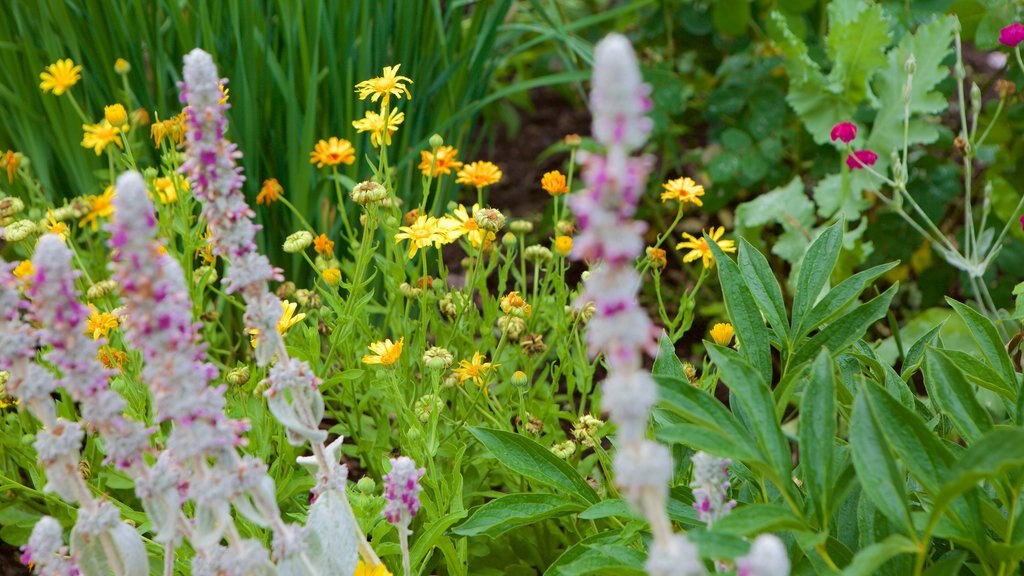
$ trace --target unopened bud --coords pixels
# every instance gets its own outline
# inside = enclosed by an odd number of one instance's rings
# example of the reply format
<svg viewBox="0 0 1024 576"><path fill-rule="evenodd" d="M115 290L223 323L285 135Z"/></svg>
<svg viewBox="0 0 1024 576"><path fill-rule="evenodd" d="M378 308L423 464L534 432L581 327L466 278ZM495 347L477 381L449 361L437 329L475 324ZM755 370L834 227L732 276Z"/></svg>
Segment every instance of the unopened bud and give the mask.
<svg viewBox="0 0 1024 576"><path fill-rule="evenodd" d="M226 377L226 381L233 386L241 386L248 382L250 375L250 370L248 366L239 366L229 371Z"/></svg>
<svg viewBox="0 0 1024 576"><path fill-rule="evenodd" d="M388 196L385 187L377 182L369 181L365 181L356 185L353 189L350 195L353 201L362 206L378 205Z"/></svg>
<svg viewBox="0 0 1024 576"><path fill-rule="evenodd" d="M517 237L511 232L506 232L502 237L501 241L504 246L508 248L514 247L517 243Z"/></svg>
<svg viewBox="0 0 1024 576"><path fill-rule="evenodd" d="M483 229L492 232L498 232L504 227L505 221L505 217L499 210L491 208L484 208L474 212L474 218L478 226Z"/></svg>
<svg viewBox="0 0 1024 576"><path fill-rule="evenodd" d="M511 380L512 385L517 388L525 388L528 384L528 378L525 372L521 371L517 371L513 373Z"/></svg>
<svg viewBox="0 0 1024 576"><path fill-rule="evenodd" d="M19 220L8 225L2 229L3 233L3 239L9 242L18 242L27 238L36 232L36 226L34 222L30 220Z"/></svg>
<svg viewBox="0 0 1024 576"><path fill-rule="evenodd" d="M970 97L971 101L972 111L976 112L980 111L982 103L982 96L980 87L975 83L972 82L970 93Z"/></svg>
<svg viewBox="0 0 1024 576"><path fill-rule="evenodd" d="M514 220L508 225L511 231L517 234L527 234L533 231L534 225L531 221L527 220Z"/></svg>
<svg viewBox="0 0 1024 576"><path fill-rule="evenodd" d="M376 487L375 482L372 478L368 476L364 476L356 483L356 487L361 493L369 495L374 493Z"/></svg>
<svg viewBox="0 0 1024 576"><path fill-rule="evenodd" d="M905 63L905 72L911 76L915 74L916 70L916 58L912 53L907 59Z"/></svg>
<svg viewBox="0 0 1024 576"><path fill-rule="evenodd" d="M435 134L430 137L429 144L433 150L441 147L444 143L444 140L442 136L438 134Z"/></svg>
<svg viewBox="0 0 1024 576"><path fill-rule="evenodd" d="M287 236L283 246L284 251L288 253L298 253L303 251L311 245L314 239L312 234L308 231L302 230Z"/></svg>

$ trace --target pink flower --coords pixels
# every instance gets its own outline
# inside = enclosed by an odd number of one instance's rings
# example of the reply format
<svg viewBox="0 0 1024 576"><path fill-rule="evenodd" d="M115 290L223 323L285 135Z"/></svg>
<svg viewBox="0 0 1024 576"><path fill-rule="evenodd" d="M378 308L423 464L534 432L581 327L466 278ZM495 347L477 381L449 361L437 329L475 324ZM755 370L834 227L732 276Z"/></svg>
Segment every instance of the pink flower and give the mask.
<svg viewBox="0 0 1024 576"><path fill-rule="evenodd" d="M1024 41L1024 24L1018 23L1013 23L1001 29L998 41L1002 44L1008 47L1015 48Z"/></svg>
<svg viewBox="0 0 1024 576"><path fill-rule="evenodd" d="M846 159L847 166L851 169L860 169L864 166L870 166L874 165L878 158L877 154L869 150L858 150L852 152Z"/></svg>
<svg viewBox="0 0 1024 576"><path fill-rule="evenodd" d="M845 121L836 124L831 131L831 139L834 143L837 140L841 140L845 143L849 143L855 139L857 134L857 126L851 122Z"/></svg>

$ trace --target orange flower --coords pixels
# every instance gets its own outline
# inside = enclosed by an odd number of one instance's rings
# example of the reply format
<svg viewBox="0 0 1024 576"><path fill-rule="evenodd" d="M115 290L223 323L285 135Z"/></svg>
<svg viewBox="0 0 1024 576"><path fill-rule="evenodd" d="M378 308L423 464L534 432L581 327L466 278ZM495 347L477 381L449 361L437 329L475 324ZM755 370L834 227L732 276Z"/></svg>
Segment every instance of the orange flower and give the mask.
<svg viewBox="0 0 1024 576"><path fill-rule="evenodd" d="M258 204L262 204L269 205L279 199L279 197L283 195L283 188L276 178L271 178L264 181L256 200Z"/></svg>
<svg viewBox="0 0 1024 576"><path fill-rule="evenodd" d="M501 170L493 163L486 161L477 161L464 166L458 173L457 183L470 185L478 188L482 188L496 183L500 181L503 175Z"/></svg>
<svg viewBox="0 0 1024 576"><path fill-rule="evenodd" d="M310 155L311 157L310 164L317 164L317 168L322 168L324 165L335 166L342 163L347 164L352 164L355 160L354 149L348 140L332 137L328 140L321 139L315 146L314 150Z"/></svg>
<svg viewBox="0 0 1024 576"><path fill-rule="evenodd" d="M327 234L321 234L314 239L314 249L318 254L331 256L334 252L334 242L328 239Z"/></svg>
<svg viewBox="0 0 1024 576"><path fill-rule="evenodd" d="M541 181L541 185L543 189L553 196L569 193L566 176L559 171L554 171L550 171L544 174Z"/></svg>
<svg viewBox="0 0 1024 576"><path fill-rule="evenodd" d="M456 159L458 150L450 146L440 146L435 153L428 151L421 151L421 162L418 169L425 175L432 177L449 174L454 170L460 169L464 164Z"/></svg>

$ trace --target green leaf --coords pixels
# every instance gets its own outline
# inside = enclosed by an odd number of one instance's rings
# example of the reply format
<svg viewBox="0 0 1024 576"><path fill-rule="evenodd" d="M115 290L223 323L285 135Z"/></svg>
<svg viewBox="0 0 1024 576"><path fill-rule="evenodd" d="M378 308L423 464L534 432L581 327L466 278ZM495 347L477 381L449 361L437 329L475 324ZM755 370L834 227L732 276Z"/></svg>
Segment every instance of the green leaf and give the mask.
<svg viewBox="0 0 1024 576"><path fill-rule="evenodd" d="M886 63L885 51L890 42L890 24L881 5L867 3L860 0L835 0L828 5L829 29L827 40L828 55L834 64L828 78L838 84L849 101L857 102L871 96L868 83L876 71L883 68Z"/></svg>
<svg viewBox="0 0 1024 576"><path fill-rule="evenodd" d="M615 545L623 541L623 530L615 529L591 535L583 539L566 549L544 572L544 576L561 576L571 572L564 572L563 568L569 566L595 548L608 545Z"/></svg>
<svg viewBox="0 0 1024 576"><path fill-rule="evenodd" d="M652 369L652 376L656 379L660 378L665 379L673 379L681 383L685 386L690 386L688 379L685 374L682 363L676 354L674 346L670 338L666 335L662 335L659 341L659 346L658 355L655 359Z"/></svg>
<svg viewBox="0 0 1024 576"><path fill-rule="evenodd" d="M469 431L504 465L515 472L533 480L560 490L569 495L594 504L599 498L595 491L578 472L543 446L533 440L508 431L478 427L469 427Z"/></svg>
<svg viewBox="0 0 1024 576"><path fill-rule="evenodd" d="M417 532L417 536L412 545L410 552L412 566L418 566L426 558L428 553L436 546L438 541L444 538L445 533L450 527L466 517L466 510L458 510L450 513L440 518L430 522L426 522Z"/></svg>
<svg viewBox="0 0 1024 576"><path fill-rule="evenodd" d="M877 570L892 558L902 554L913 554L917 552L917 545L910 539L902 535L894 534L882 541L870 545L858 552L851 563L842 571L841 576L873 576Z"/></svg>
<svg viewBox="0 0 1024 576"><path fill-rule="evenodd" d="M745 462L754 460L764 462L765 458L757 447L749 441L749 433L729 410L710 393L692 386L671 390L662 385L659 389L659 407L699 426L697 431L675 424L658 431L666 441L675 442L699 449L717 447L721 450L734 445L733 458ZM705 433L709 436L706 440L700 436ZM715 452L724 456L723 452Z"/></svg>
<svg viewBox="0 0 1024 576"><path fill-rule="evenodd" d="M813 227L815 222L814 213L815 209L814 204L806 194L804 183L800 177L794 177L789 183L757 197L738 206L736 210L736 229L738 237L748 236L751 229L773 223L779 224L784 230L778 241L772 245L771 252L792 263L799 261L806 251L807 242L804 238L805 230ZM786 318L786 314L782 314L782 318Z"/></svg>
<svg viewBox="0 0 1024 576"><path fill-rule="evenodd" d="M786 310L779 284L766 259L760 252L741 237L738 258L738 266L741 273L751 294L781 342L789 342L789 329Z"/></svg>
<svg viewBox="0 0 1024 576"><path fill-rule="evenodd" d="M491 501L476 509L466 521L453 529L454 533L464 536L484 535L495 538L510 530L535 523L545 519L558 517L580 511L584 508L578 501L554 494L534 493L520 493L503 496Z"/></svg>
<svg viewBox="0 0 1024 576"><path fill-rule="evenodd" d="M801 330L795 334L798 338L803 336L813 328L832 321L848 307L873 281L898 265L898 261L873 267L853 275L832 288L812 309L802 323Z"/></svg>
<svg viewBox="0 0 1024 576"><path fill-rule="evenodd" d="M705 235L704 239L712 250L724 296L725 304L742 350L749 363L757 367L764 382L772 382L772 362L767 328L736 263L731 260L709 236Z"/></svg>
<svg viewBox="0 0 1024 576"><path fill-rule="evenodd" d="M880 295L868 302L855 308L849 313L828 325L798 348L792 362L799 363L811 359L822 348L826 348L834 355L841 353L850 345L862 337L870 326L886 314L888 307L898 288L898 282Z"/></svg>
<svg viewBox="0 0 1024 576"><path fill-rule="evenodd" d="M954 365L958 366L965 376L971 383L996 393L1012 402L1017 396L1016 390L1011 387L1012 383L1004 381L997 371L987 363L979 355L952 349L934 349L936 353L946 356Z"/></svg>
<svg viewBox="0 0 1024 576"><path fill-rule="evenodd" d="M602 544L594 544L584 547L572 561L558 566L556 571L548 570L545 574L551 573L562 576L645 576L647 573L643 566L646 559L646 554L636 548L622 545Z"/></svg>
<svg viewBox="0 0 1024 576"><path fill-rule="evenodd" d="M792 313L792 324L794 335L798 338L806 333L804 318L811 310L826 284L838 258L842 246L844 222L840 221L825 229L821 234L809 247L798 274Z"/></svg>
<svg viewBox="0 0 1024 576"><path fill-rule="evenodd" d="M914 534L914 529L908 504L905 475L901 471L887 442L872 414L864 393L860 393L855 400L850 425L850 441L854 466L859 481L864 492L873 504L890 520L907 534Z"/></svg>
<svg viewBox="0 0 1024 576"><path fill-rule="evenodd" d="M971 308L947 296L947 301L964 321L981 350L988 363L997 370L1006 383L1014 390L1018 390L1018 380L1009 355L995 327L989 319Z"/></svg>
<svg viewBox="0 0 1024 576"><path fill-rule="evenodd" d="M906 354L901 371L900 376L905 380L909 380L909 378L920 366L927 346L931 345L945 324L945 321L942 321L918 339L910 348Z"/></svg>
<svg viewBox="0 0 1024 576"><path fill-rule="evenodd" d="M750 0L720 0L713 4L711 9L712 21L715 31L724 36L740 36L745 32L750 24L751 18Z"/></svg>
<svg viewBox="0 0 1024 576"><path fill-rule="evenodd" d="M721 532L750 537L767 532L798 531L810 531L811 529L804 520L795 514L788 506L772 503L759 503L740 506L734 509L731 513L715 522L713 528L713 532Z"/></svg>
<svg viewBox="0 0 1024 576"><path fill-rule="evenodd" d="M775 480L781 490L788 490L792 487L791 476L792 467L790 449L775 414L773 398L768 384L759 376L758 372L733 349L709 343L707 349L710 358L720 371L722 379L739 402L743 411L750 420L750 425L762 454L766 455L776 474Z"/></svg>
<svg viewBox="0 0 1024 576"><path fill-rule="evenodd" d="M947 356L937 353L935 349L929 349L925 356L924 367L924 381L930 397L941 411L949 417L962 437L971 445L992 428L992 422L989 413L976 399L976 391L961 371Z"/></svg>
<svg viewBox="0 0 1024 576"><path fill-rule="evenodd" d="M800 406L799 447L800 467L805 487L811 498L821 526L827 526L830 519L829 509L832 498L831 490L835 483L833 475L833 442L836 432L835 384L833 363L828 350L823 349L810 367L810 380L807 385Z"/></svg>

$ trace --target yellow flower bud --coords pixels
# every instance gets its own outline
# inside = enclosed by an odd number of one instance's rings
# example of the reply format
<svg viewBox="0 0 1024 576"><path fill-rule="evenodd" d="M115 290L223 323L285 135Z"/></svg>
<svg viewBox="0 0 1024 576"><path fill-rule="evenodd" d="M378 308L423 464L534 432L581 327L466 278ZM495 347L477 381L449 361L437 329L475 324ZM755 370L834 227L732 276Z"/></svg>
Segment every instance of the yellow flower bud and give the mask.
<svg viewBox="0 0 1024 576"><path fill-rule="evenodd" d="M119 103L104 107L104 115L107 122L113 126L120 127L126 124L128 116L125 107Z"/></svg>

